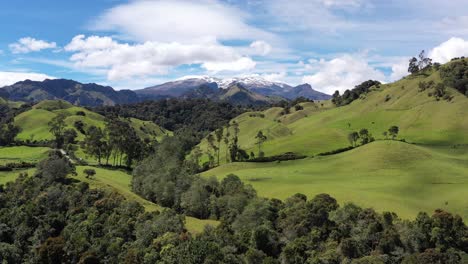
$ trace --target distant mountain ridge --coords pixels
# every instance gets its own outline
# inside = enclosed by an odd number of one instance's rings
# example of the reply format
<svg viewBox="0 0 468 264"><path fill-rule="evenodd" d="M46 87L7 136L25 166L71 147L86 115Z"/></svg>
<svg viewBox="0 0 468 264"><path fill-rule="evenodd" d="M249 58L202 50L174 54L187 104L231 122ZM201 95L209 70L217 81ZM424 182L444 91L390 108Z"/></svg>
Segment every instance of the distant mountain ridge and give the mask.
<svg viewBox="0 0 468 264"><path fill-rule="evenodd" d="M1 88L0 89L4 98L14 101L38 102L46 100L55 100L59 99L64 100L76 105L89 106L112 105L134 103L140 101L136 93L130 90L125 90L115 91L112 87L99 85L94 83L84 84L72 80L62 79L47 79L41 82L28 80L15 83L15 84Z"/></svg>
<svg viewBox="0 0 468 264"><path fill-rule="evenodd" d="M314 100L325 100L330 99L329 95L316 91L308 84L304 84L294 87L284 83L269 81L259 77L250 77L222 79L210 77L201 77L178 80L138 90L122 90L116 91L112 87L99 85L94 83L84 84L73 80L61 79L38 81L25 80L0 88L0 96L11 101L22 101L35 103L46 100L64 100L75 105L86 106L97 106L135 103L147 100L155 100L171 98L199 99L199 98L230 102L235 105L263 105L277 102L281 100L302 97Z"/></svg>
<svg viewBox="0 0 468 264"><path fill-rule="evenodd" d="M160 98L167 97L182 97L188 94L190 94L201 86L204 86L213 88L226 89L234 84L238 84L250 91L264 96L275 97L282 97L286 99L294 99L302 96L314 100L327 100L331 98L331 96L314 90L309 84L304 84L297 86L293 86L280 82L269 81L260 77L240 77L223 79L205 76L201 77L195 77L173 81L135 91L140 97Z"/></svg>

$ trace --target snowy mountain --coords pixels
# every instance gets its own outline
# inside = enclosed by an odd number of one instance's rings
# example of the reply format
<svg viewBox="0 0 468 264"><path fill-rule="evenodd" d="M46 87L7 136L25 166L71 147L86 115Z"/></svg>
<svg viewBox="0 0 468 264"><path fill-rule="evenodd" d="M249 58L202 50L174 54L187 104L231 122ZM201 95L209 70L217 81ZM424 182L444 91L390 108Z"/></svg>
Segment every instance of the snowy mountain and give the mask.
<svg viewBox="0 0 468 264"><path fill-rule="evenodd" d="M208 91L211 95L214 89L226 89L235 84L239 84L246 89L252 92L263 96L272 97L282 97L288 99L294 99L301 96L315 100L325 100L330 98L329 95L316 91L308 84L293 86L280 82L269 81L261 77L256 76L244 77L238 77L222 79L208 76L192 76L158 85L135 91L140 97L154 99L154 98L177 97L193 97L195 93L199 96L209 98L209 96L204 96L203 91ZM206 88L200 90L202 86Z"/></svg>

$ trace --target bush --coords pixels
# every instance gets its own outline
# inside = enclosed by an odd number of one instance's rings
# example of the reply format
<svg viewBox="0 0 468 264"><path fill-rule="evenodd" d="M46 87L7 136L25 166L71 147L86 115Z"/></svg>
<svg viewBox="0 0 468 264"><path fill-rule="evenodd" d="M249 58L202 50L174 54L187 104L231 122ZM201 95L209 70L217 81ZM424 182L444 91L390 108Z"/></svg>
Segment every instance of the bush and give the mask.
<svg viewBox="0 0 468 264"><path fill-rule="evenodd" d="M317 154L317 156L323 156L332 155L340 153L354 149L356 147L350 146L348 147L342 148L334 150L327 152L325 152Z"/></svg>
<svg viewBox="0 0 468 264"><path fill-rule="evenodd" d="M292 160L303 159L307 157L307 156L291 152L287 152L279 155L264 157L259 157L247 160L247 162L264 162L283 161Z"/></svg>

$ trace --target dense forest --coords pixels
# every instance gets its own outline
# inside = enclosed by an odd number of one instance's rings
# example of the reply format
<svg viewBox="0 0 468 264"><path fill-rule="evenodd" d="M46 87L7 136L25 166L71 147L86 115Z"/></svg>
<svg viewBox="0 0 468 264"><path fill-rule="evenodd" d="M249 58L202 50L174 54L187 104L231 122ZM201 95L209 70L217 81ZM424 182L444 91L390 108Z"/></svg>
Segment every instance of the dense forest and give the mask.
<svg viewBox="0 0 468 264"><path fill-rule="evenodd" d="M234 174L219 182L213 179L203 179L190 174L190 165L183 162L177 152L163 143L155 157L139 166L135 171L134 190L170 208L154 213L145 213L142 206L125 201L119 194L89 188L88 184L75 181L66 176L74 171L73 165L59 153L52 152L47 159L39 163L35 175L22 175L16 181L0 188L0 258L7 263L337 263L461 263L461 254L468 251L468 229L460 217L438 209L432 216L421 212L414 221L400 220L396 214L388 212L380 213L351 204L340 206L334 198L324 193L310 199L304 195L297 194L283 201L258 197L252 187L244 184ZM207 228L201 234L193 235L184 230L182 213L202 217L221 219L223 224L216 228Z"/></svg>

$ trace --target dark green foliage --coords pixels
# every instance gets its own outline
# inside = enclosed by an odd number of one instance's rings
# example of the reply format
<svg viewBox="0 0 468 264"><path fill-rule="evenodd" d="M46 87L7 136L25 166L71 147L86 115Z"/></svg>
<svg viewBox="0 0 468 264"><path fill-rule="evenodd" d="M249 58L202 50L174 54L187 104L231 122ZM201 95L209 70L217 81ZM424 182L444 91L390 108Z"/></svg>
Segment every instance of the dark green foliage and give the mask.
<svg viewBox="0 0 468 264"><path fill-rule="evenodd" d="M66 126L65 121L66 116L62 113L59 113L58 115L53 118L52 119L48 124L49 128L49 132L55 137L55 146L56 148L60 148L63 146L64 142L64 131Z"/></svg>
<svg viewBox="0 0 468 264"><path fill-rule="evenodd" d="M93 169L85 169L84 172L86 174L86 178L89 178L87 179L94 177L96 175L96 171Z"/></svg>
<svg viewBox="0 0 468 264"><path fill-rule="evenodd" d="M0 124L0 146L6 146L14 143L14 140L17 135L20 131L20 128L16 126L11 122L4 124Z"/></svg>
<svg viewBox="0 0 468 264"><path fill-rule="evenodd" d="M409 63L408 72L410 72L412 74L416 73L432 66L432 59L427 57L426 54L427 53L423 50L422 50L419 55L419 61L418 59L414 57L410 59Z"/></svg>
<svg viewBox="0 0 468 264"><path fill-rule="evenodd" d="M389 135L393 138L391 139L395 139L398 135L399 131L399 127L397 126L392 126L388 129Z"/></svg>
<svg viewBox="0 0 468 264"><path fill-rule="evenodd" d="M458 59L447 64L440 67L440 73L441 77L446 85L454 88L466 96L468 96L468 59Z"/></svg>
<svg viewBox="0 0 468 264"><path fill-rule="evenodd" d="M379 81L369 80L355 86L356 87L351 90L346 90L341 97L339 91L335 91L335 92L332 96L332 102L337 106L343 106L349 104L360 97L360 96L369 92L370 88L374 86L378 88L379 87L381 83Z"/></svg>
<svg viewBox="0 0 468 264"><path fill-rule="evenodd" d="M151 101L127 105L105 106L94 109L99 113L109 117L114 117L118 116L125 117L134 117L139 119L152 121L161 126L178 134L183 131L189 131L189 133L194 139L193 147L210 132L215 130L228 124L229 120L247 111L255 110L253 108L241 106L234 106L228 103L220 102L215 102L203 99L189 99L185 100L175 99L166 99L168 100Z"/></svg>

